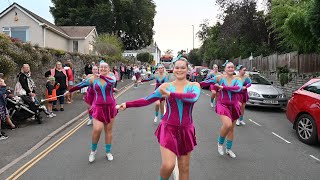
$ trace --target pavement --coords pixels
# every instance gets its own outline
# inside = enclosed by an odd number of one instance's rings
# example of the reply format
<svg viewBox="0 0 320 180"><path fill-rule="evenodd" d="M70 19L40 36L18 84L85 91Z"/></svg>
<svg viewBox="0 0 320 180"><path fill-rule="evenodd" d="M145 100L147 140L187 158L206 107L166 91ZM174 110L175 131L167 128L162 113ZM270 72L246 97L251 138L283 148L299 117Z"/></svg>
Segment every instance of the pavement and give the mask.
<svg viewBox="0 0 320 180"><path fill-rule="evenodd" d="M264 108L247 108L245 114L246 126L236 127L233 150L238 158L233 159L225 155L221 157L217 151L217 140L221 123L213 108L209 107L209 91L203 89L201 95L193 110L193 114L198 144L192 153L190 165L190 179L202 180L227 179L235 179L239 180L256 179L270 180L279 179L303 179L318 180L320 175L320 160L320 145L310 146L299 141L291 124L287 119L283 110ZM104 150L103 133L101 136L95 162L89 165L88 156L90 150L92 126L85 126L86 119L82 118L73 125L66 129L43 146L26 158L20 161L1 175L0 179L5 179L14 173L14 178L35 180L50 179L93 179L122 180L126 179L137 180L158 180L161 161L159 146L154 134L158 124L153 124L154 104L146 107L135 109L128 109L118 114L113 130L113 150L114 160L110 162L106 160ZM137 89L131 88L116 99L118 104L127 101L147 96L154 91L154 82L141 84Z"/></svg>
<svg viewBox="0 0 320 180"><path fill-rule="evenodd" d="M86 106L82 99L82 95L80 93L76 93L73 104L65 104L65 111L61 112L62 111L55 112L57 115L57 117L51 118L47 118L45 114L42 114L43 119L43 123L39 124L35 121L29 121L23 124L19 124L17 129L13 130L6 129L2 130L10 137L8 139L0 141L0 149L1 154L0 159L0 169L2 168L26 152L33 147L39 142L45 138L50 134L86 110ZM118 82L118 90L125 86L132 82L131 80L126 80L123 82Z"/></svg>

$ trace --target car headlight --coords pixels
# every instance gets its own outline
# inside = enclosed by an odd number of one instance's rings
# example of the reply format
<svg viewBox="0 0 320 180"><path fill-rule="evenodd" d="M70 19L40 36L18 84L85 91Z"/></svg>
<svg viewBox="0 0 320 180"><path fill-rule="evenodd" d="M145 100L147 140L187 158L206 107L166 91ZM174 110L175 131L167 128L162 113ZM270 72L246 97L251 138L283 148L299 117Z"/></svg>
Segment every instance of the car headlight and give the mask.
<svg viewBox="0 0 320 180"><path fill-rule="evenodd" d="M255 92L249 91L248 93L250 97L261 97L260 94Z"/></svg>
<svg viewBox="0 0 320 180"><path fill-rule="evenodd" d="M280 96L279 94L277 98L281 99L286 98L285 94L280 94Z"/></svg>

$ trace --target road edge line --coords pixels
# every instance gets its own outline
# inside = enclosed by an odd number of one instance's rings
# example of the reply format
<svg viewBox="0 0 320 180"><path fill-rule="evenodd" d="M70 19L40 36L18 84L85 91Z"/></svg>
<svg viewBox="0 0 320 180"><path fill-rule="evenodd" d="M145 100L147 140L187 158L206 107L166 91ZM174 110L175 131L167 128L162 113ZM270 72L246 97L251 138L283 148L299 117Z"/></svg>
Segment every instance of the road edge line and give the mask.
<svg viewBox="0 0 320 180"><path fill-rule="evenodd" d="M0 175L17 163L26 157L31 154L42 146L58 134L75 123L76 121L81 119L81 117L85 115L87 112L87 110L74 118L63 125L62 126L51 133L44 138L31 148L23 154L17 158L12 161L8 164L0 169ZM130 82L127 86L125 86L122 88L121 89L129 89L133 86L132 85ZM119 92L120 95L118 97L124 93L120 94L122 91ZM117 93L116 95L118 95Z"/></svg>

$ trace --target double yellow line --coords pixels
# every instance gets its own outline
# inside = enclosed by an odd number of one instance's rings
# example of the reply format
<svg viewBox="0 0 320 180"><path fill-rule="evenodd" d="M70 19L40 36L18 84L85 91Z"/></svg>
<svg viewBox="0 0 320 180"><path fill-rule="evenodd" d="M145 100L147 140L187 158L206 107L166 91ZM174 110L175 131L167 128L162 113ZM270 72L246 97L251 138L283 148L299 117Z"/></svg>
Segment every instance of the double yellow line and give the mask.
<svg viewBox="0 0 320 180"><path fill-rule="evenodd" d="M17 170L11 175L5 180L15 180L17 179L34 165L48 154L62 143L79 129L85 124L88 122L88 118L85 118L87 119L82 120L79 124L72 129L63 136L56 141L44 150L39 154L25 164ZM129 86L125 88L125 89L115 96L116 99L133 86L133 84Z"/></svg>
<svg viewBox="0 0 320 180"><path fill-rule="evenodd" d="M28 162L21 167L10 176L5 180L15 180L18 178L35 164L39 161L49 153L57 147L62 143L69 137L73 134L85 124L88 120L88 118L86 118L86 119L82 121L76 126L63 136L56 141L51 145L43 151Z"/></svg>

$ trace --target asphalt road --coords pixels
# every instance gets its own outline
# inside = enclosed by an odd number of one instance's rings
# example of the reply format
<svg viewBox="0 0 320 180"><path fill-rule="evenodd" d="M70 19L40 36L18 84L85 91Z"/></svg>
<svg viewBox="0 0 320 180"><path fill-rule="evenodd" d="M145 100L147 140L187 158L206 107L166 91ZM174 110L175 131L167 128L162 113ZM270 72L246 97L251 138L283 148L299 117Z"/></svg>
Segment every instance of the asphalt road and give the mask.
<svg viewBox="0 0 320 180"><path fill-rule="evenodd" d="M296 136L291 124L286 118L283 111L274 109L258 108L250 108L246 109L245 119L248 125L236 128L233 150L237 156L236 160L226 156L219 156L217 150L217 139L221 123L214 111L209 105L209 95L207 90L203 90L200 98L195 107L193 112L198 144L192 154L190 168L190 179L195 180L224 179L315 179L320 179L320 162L313 157L320 159L320 146L311 146L301 143ZM159 170L161 162L159 146L153 133L158 125L153 123L154 105L143 108L135 109L129 109L118 114L114 127L113 136L113 149L114 161L109 162L105 159L104 146L104 135L102 134L98 147L98 151L95 163L88 164L88 155L90 151L92 126L80 125L78 130L74 130L70 136L64 140L60 140L56 148L46 149L81 122L86 123L80 119L74 126L67 129L44 146L5 172L0 179L5 179L29 161L32 162L20 171L20 179L98 179L123 180L127 179L138 180L159 180ZM154 87L151 82L143 84L136 89L131 88L117 99L118 103L143 97L153 92ZM30 161L36 155L35 159Z"/></svg>

